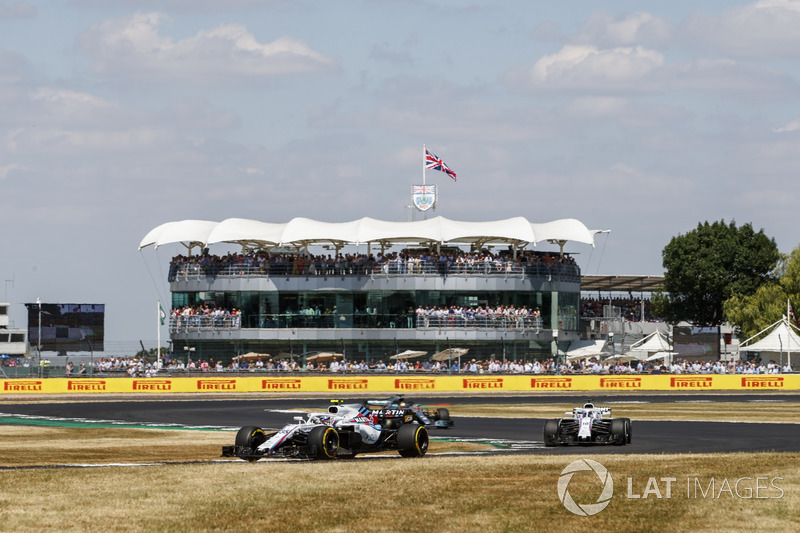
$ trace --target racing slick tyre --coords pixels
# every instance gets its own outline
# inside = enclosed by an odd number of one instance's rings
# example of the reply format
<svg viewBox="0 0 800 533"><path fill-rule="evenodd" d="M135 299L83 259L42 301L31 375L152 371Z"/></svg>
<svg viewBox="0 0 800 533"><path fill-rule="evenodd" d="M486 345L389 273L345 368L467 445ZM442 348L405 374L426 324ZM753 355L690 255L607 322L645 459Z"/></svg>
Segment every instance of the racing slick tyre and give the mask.
<svg viewBox="0 0 800 533"><path fill-rule="evenodd" d="M424 425L410 424L404 424L398 429L396 438L399 454L403 457L421 457L425 455L427 451L429 442L428 432Z"/></svg>
<svg viewBox="0 0 800 533"><path fill-rule="evenodd" d="M434 419L437 420L450 420L449 410L445 408L438 408L437 410L436 408Z"/></svg>
<svg viewBox="0 0 800 533"><path fill-rule="evenodd" d="M559 423L559 419L550 419L545 421L543 436L544 445L549 447L556 446L560 443L558 437Z"/></svg>
<svg viewBox="0 0 800 533"><path fill-rule="evenodd" d="M627 443L627 436L626 431L627 425L624 419L611 419L611 425L610 432L614 443L618 445L623 445Z"/></svg>
<svg viewBox="0 0 800 533"><path fill-rule="evenodd" d="M632 427L631 420L628 418L622 418L625 422L626 444L630 444L631 443L632 435Z"/></svg>
<svg viewBox="0 0 800 533"><path fill-rule="evenodd" d="M339 436L337 432L333 427L327 426L317 426L310 431L308 438L308 445L314 448L314 453L313 458L320 459L332 459L336 457L339 447Z"/></svg>
<svg viewBox="0 0 800 533"><path fill-rule="evenodd" d="M235 445L237 449L242 450L243 455L254 455L259 445L266 441L266 435L262 428L250 426L245 426L238 431L235 440ZM245 459L251 462L257 461L259 457L245 457Z"/></svg>

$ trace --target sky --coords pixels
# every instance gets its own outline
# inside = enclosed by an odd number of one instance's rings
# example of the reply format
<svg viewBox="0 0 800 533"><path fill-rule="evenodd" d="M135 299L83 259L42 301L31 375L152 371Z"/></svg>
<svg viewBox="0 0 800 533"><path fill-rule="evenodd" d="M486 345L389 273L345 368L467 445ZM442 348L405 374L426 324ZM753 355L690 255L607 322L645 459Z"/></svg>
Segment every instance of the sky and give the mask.
<svg viewBox="0 0 800 533"><path fill-rule="evenodd" d="M800 0L672 2L614 1L531 2L527 0L223 0L0 0L0 301L10 302L12 327L26 328L25 302L106 303L106 353L135 352L140 344L156 346L156 300L169 301L166 267L181 245L137 250L140 240L163 222L187 219L220 220L236 217L281 223L300 216L333 223L368 217L399 222L408 218L412 184L422 183L422 145L439 155L459 178L428 170L426 181L439 187L436 215L463 221L486 221L522 216L536 223L575 217L592 229L608 229L595 245L567 244L585 274L663 275L661 252L672 237L689 232L704 220L749 223L776 240L779 250L788 254L800 240L793 227L800 189Z"/></svg>

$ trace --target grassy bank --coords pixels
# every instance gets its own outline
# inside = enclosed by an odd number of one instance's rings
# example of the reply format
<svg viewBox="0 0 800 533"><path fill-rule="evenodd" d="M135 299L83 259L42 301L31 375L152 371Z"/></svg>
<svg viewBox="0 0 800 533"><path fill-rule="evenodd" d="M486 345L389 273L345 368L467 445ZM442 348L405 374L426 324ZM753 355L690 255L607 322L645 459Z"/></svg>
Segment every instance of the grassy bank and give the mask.
<svg viewBox="0 0 800 533"><path fill-rule="evenodd" d="M230 462L213 464L47 470L1 471L0 526L4 531L61 530L115 531L258 530L283 531L506 531L559 530L582 531L793 531L800 517L800 454L727 454L723 455L595 456L611 473L615 491L608 507L595 516L579 517L567 511L558 498L556 486L563 468L577 457L529 455L474 457L433 456L412 460L364 460L324 462ZM594 503L602 490L598 477L590 472L577 472L568 489L575 502ZM731 489L738 479L748 480L739 483L738 494L724 490L723 478ZM669 499L662 478L674 478ZM660 499L650 483L648 498L643 498L652 477ZM632 478L630 494L640 498L628 498L628 478ZM756 482L763 487L756 498Z"/></svg>

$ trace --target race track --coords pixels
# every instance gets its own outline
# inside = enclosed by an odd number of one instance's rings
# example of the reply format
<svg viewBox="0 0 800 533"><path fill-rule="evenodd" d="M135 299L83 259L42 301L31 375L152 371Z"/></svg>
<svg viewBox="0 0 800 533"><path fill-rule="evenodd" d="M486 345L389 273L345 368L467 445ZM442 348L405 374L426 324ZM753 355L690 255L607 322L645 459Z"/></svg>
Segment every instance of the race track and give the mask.
<svg viewBox="0 0 800 533"><path fill-rule="evenodd" d="M483 418L454 416L455 426L447 430L431 429L431 438L498 442L503 453L579 454L594 453L621 453L632 454L739 452L767 451L800 452L800 424L654 421L633 421L633 438L631 444L623 447L609 446L545 448L542 443L543 419L519 418ZM0 403L0 411L4 417L15 416L36 417L148 425L206 426L232 428L255 424L265 428L278 428L291 421L293 415L288 410L325 410L328 402L318 399L215 399L209 399L96 401L39 403ZM774 401L776 397L767 395L649 395L592 397L598 406L623 402L652 403L655 410L662 402ZM585 396L552 396L459 397L413 398L417 402L433 405L480 403L565 403L579 405L586 400ZM780 401L800 402L800 395L780 395Z"/></svg>

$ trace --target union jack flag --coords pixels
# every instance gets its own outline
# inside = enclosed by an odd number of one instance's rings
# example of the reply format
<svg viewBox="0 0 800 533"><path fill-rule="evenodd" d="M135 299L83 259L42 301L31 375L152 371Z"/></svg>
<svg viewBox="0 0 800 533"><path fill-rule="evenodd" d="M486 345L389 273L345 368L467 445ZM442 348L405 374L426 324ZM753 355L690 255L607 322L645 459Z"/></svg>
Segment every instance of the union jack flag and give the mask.
<svg viewBox="0 0 800 533"><path fill-rule="evenodd" d="M454 181L457 181L457 177L455 172L450 169L440 158L425 148L426 168L431 169L438 170L443 172L450 176Z"/></svg>

